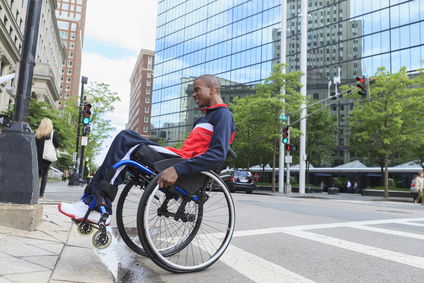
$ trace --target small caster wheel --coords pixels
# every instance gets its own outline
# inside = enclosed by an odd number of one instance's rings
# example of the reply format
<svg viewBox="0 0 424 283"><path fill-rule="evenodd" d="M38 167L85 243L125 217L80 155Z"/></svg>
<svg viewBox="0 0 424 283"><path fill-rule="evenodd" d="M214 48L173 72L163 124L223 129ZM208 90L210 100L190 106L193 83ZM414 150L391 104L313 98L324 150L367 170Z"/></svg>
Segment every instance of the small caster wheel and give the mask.
<svg viewBox="0 0 424 283"><path fill-rule="evenodd" d="M97 231L93 236L92 241L93 245L97 248L100 249L104 249L108 247L111 244L112 240L112 236L110 232L108 231L105 232L107 233L102 233L101 231Z"/></svg>
<svg viewBox="0 0 424 283"><path fill-rule="evenodd" d="M94 232L92 225L87 223L83 224L82 226L78 226L77 229L78 233L83 236L87 236L91 234L92 234L93 230Z"/></svg>

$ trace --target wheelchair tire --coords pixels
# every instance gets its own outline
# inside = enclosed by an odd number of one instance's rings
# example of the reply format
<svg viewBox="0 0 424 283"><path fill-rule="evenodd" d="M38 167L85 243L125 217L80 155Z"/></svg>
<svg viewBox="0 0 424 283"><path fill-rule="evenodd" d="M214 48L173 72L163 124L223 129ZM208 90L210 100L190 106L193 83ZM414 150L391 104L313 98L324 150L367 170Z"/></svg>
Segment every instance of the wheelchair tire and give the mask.
<svg viewBox="0 0 424 283"><path fill-rule="evenodd" d="M208 184L209 179L205 183L204 188L199 189L195 195L199 201L188 201L184 212L186 219L175 220L174 214L180 206L181 202L173 198L166 200L166 194L157 186L157 176L147 187L140 201L138 212L138 234L144 249L149 257L159 266L168 271L176 273L183 273L199 271L204 269L215 263L225 251L231 240L235 225L235 208L230 192L224 182L212 171L201 171L217 184L212 188ZM161 208L166 213L158 213ZM166 204L166 210L163 209Z"/></svg>
<svg viewBox="0 0 424 283"><path fill-rule="evenodd" d="M140 200L143 194L144 190L141 185L137 185L134 181L129 181L126 185L120 195L117 205L116 212L116 216L117 226L120 234L127 246L140 255L147 256L141 244L138 236L137 223L137 211Z"/></svg>

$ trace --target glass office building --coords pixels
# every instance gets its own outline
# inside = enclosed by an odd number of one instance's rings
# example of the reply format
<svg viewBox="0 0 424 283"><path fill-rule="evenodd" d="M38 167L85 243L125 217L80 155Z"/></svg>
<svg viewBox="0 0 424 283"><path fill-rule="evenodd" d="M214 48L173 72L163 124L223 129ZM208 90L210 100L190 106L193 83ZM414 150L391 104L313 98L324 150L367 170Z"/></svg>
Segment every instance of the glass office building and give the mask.
<svg viewBox="0 0 424 283"><path fill-rule="evenodd" d="M269 76L273 65L280 61L281 0L159 0L158 9L156 43L155 76L152 95L151 140L162 138L170 145L183 139L190 130L194 121L201 115L191 97L191 86L194 78L203 74L213 74L220 78L223 88L222 94L225 103L231 102L234 97L252 94L252 88L255 83L259 83ZM332 0L328 1L310 0L308 4L308 50L307 93L312 99L322 99L335 92L335 85L329 86L329 81L333 82L334 77L340 77L341 84L355 84L355 77L365 75L372 76L381 65L392 72L396 72L404 65L411 74L424 65L419 61L424 59L424 0L403 1L399 0ZM300 69L300 20L301 0L287 0L287 33L286 60L289 71ZM349 111L353 106L353 100L347 99L331 107L331 112L339 117L338 145L335 149L335 161L333 165L349 162L352 157L349 147L350 134L348 124Z"/></svg>

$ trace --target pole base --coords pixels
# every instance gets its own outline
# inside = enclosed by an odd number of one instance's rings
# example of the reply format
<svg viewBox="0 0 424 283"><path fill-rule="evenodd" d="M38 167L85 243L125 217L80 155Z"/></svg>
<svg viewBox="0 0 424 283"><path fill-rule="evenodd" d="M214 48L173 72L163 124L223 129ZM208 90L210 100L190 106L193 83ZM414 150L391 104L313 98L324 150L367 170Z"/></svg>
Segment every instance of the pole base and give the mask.
<svg viewBox="0 0 424 283"><path fill-rule="evenodd" d="M32 231L36 229L41 222L42 218L43 206L40 204L29 205L15 204L0 204L0 225L23 230Z"/></svg>

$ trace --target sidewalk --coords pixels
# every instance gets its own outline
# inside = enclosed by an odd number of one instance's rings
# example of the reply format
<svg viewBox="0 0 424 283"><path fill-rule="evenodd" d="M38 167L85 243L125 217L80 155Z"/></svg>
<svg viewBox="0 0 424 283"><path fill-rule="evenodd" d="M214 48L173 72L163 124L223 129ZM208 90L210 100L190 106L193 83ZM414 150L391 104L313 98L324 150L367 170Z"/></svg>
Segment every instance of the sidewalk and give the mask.
<svg viewBox="0 0 424 283"><path fill-rule="evenodd" d="M57 210L57 206L59 202L48 199L41 202L43 206L43 212L42 221L35 231L27 231L0 226L0 282L66 282L115 282L114 276L102 262L97 255L91 241L92 236L84 237L78 234L75 224ZM46 196L49 189L54 188L59 183L48 183L46 190Z"/></svg>

